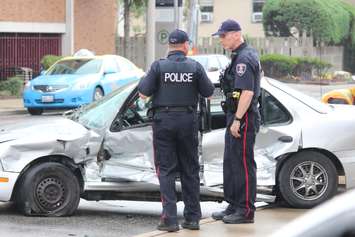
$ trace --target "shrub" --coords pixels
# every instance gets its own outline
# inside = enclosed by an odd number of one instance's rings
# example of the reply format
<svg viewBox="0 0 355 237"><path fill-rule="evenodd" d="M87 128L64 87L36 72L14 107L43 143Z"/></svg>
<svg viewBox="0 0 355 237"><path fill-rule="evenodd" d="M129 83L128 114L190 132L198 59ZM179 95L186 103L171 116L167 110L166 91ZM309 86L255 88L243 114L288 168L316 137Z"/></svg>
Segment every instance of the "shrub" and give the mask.
<svg viewBox="0 0 355 237"><path fill-rule="evenodd" d="M288 56L276 54L269 54L261 56L260 61L265 74L265 76L275 77L276 78L280 78L292 75L292 73L297 63L297 59Z"/></svg>
<svg viewBox="0 0 355 237"><path fill-rule="evenodd" d="M56 62L62 58L62 56L52 55L47 55L43 56L43 57L40 62L43 67L44 70L46 70Z"/></svg>
<svg viewBox="0 0 355 237"><path fill-rule="evenodd" d="M266 55L262 55L260 60L263 69L266 76L278 78L293 77L299 77L306 80L310 80L313 78L313 74L317 74L319 76L323 75L332 65L326 62L320 60L316 58L304 57L294 57L276 54L270 54Z"/></svg>
<svg viewBox="0 0 355 237"><path fill-rule="evenodd" d="M1 81L0 84L0 91L2 91L1 95L2 94L8 94L8 91L11 95L16 96L20 96L23 86L23 79L20 77L18 77L14 76L16 77L11 77L4 81Z"/></svg>

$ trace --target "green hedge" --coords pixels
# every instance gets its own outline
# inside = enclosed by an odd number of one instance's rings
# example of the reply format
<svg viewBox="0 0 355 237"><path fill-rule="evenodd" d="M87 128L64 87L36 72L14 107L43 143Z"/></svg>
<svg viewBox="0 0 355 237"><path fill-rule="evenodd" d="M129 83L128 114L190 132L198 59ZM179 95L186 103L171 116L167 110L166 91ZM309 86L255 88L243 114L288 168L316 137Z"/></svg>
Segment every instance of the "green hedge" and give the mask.
<svg viewBox="0 0 355 237"><path fill-rule="evenodd" d="M46 70L56 62L62 58L62 56L52 55L47 55L43 56L43 57L40 62L43 67L44 70Z"/></svg>
<svg viewBox="0 0 355 237"><path fill-rule="evenodd" d="M0 91L2 95L6 95L9 94L15 96L20 96L23 88L23 79L20 77L18 77L14 76L16 77L11 77L4 81L0 81Z"/></svg>
<svg viewBox="0 0 355 237"><path fill-rule="evenodd" d="M321 76L325 71L329 69L332 65L326 62L320 60L316 58L304 57L294 57L276 54L269 54L263 55L260 59L262 67L266 76L272 77L274 78L297 77L308 80L312 79L312 75L315 73Z"/></svg>

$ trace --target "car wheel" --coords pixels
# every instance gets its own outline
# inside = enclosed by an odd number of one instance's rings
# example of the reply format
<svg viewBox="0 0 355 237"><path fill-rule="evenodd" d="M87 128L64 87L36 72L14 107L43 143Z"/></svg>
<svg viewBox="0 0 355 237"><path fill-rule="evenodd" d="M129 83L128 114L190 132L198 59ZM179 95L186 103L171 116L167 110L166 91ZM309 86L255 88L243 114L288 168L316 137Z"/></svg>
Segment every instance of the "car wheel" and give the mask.
<svg viewBox="0 0 355 237"><path fill-rule="evenodd" d="M27 109L30 114L33 115L41 115L43 113L43 109L39 108L29 108Z"/></svg>
<svg viewBox="0 0 355 237"><path fill-rule="evenodd" d="M104 96L104 92L103 91L100 87L96 87L94 92L93 101L96 101L100 99Z"/></svg>
<svg viewBox="0 0 355 237"><path fill-rule="evenodd" d="M328 157L320 153L312 151L308 151L299 153L287 159L281 168L278 179L280 192L283 199L290 205L297 208L310 208L332 197L337 192L337 172L335 166Z"/></svg>
<svg viewBox="0 0 355 237"><path fill-rule="evenodd" d="M33 167L27 171L22 179L21 184L18 190L16 199L21 211L26 215L62 216L68 216L74 213L78 206L80 198L80 186L77 178L70 169L59 163L49 162L47 163L43 163Z"/></svg>

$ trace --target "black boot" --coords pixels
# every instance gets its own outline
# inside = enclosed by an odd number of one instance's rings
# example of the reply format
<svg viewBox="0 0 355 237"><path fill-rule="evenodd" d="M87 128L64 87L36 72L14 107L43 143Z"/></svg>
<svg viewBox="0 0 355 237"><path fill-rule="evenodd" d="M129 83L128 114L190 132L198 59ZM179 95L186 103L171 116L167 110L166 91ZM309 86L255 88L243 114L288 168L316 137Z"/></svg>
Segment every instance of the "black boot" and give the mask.
<svg viewBox="0 0 355 237"><path fill-rule="evenodd" d="M254 223L254 213L251 213L247 216L244 215L236 212L232 214L224 216L223 218L223 222L227 224L239 224L250 223Z"/></svg>
<svg viewBox="0 0 355 237"><path fill-rule="evenodd" d="M236 211L235 210L231 205L227 205L229 206L223 211L217 212L213 212L212 214L212 218L216 220L222 220L224 216L232 214Z"/></svg>
<svg viewBox="0 0 355 237"><path fill-rule="evenodd" d="M163 231L174 232L179 231L179 227L177 223L175 224L169 224L163 221L162 221L158 224L157 228L158 230Z"/></svg>
<svg viewBox="0 0 355 237"><path fill-rule="evenodd" d="M200 228L199 221L189 221L185 220L181 225L183 228L191 230L199 230Z"/></svg>

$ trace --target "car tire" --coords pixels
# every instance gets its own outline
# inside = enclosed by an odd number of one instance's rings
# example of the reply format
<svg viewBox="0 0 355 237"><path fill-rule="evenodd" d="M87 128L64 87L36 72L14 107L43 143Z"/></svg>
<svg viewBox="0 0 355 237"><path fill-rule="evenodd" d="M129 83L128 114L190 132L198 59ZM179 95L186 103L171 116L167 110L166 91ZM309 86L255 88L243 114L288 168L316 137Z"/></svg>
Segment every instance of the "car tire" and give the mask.
<svg viewBox="0 0 355 237"><path fill-rule="evenodd" d="M43 113L43 109L39 108L29 108L27 109L30 114L33 115L41 115Z"/></svg>
<svg viewBox="0 0 355 237"><path fill-rule="evenodd" d="M69 216L73 214L77 208L80 200L80 187L78 179L69 168L59 163L51 162L47 162L35 166L29 169L21 179L20 187L17 190L16 196L17 206L25 215L54 216Z"/></svg>
<svg viewBox="0 0 355 237"><path fill-rule="evenodd" d="M98 100L104 96L104 92L103 91L100 87L96 87L94 91L93 97L93 101L97 101Z"/></svg>
<svg viewBox="0 0 355 237"><path fill-rule="evenodd" d="M336 168L330 159L321 153L312 151L298 153L289 158L282 166L278 176L279 190L283 200L291 206L297 208L311 208L321 203L335 195L337 191L338 181L337 183L338 178Z"/></svg>

